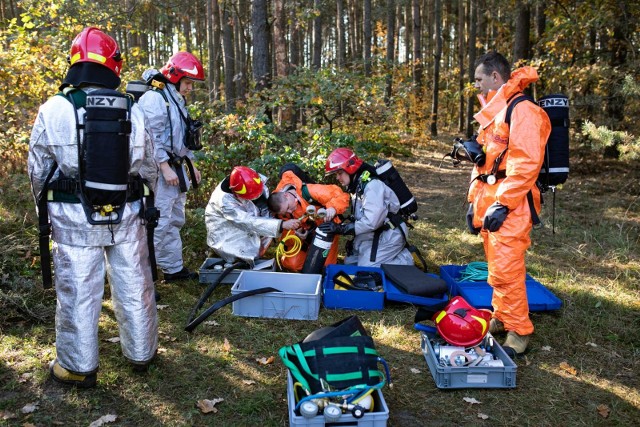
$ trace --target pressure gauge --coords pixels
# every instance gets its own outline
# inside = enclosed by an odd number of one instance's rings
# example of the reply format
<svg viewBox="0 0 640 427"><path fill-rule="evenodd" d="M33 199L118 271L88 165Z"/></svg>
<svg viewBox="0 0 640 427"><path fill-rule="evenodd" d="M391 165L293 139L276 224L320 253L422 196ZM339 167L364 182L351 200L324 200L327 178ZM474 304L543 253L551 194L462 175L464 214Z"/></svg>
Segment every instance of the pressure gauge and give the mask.
<svg viewBox="0 0 640 427"><path fill-rule="evenodd" d="M329 404L324 410L324 416L327 423L335 422L339 419L342 414L342 410L337 406L333 404Z"/></svg>

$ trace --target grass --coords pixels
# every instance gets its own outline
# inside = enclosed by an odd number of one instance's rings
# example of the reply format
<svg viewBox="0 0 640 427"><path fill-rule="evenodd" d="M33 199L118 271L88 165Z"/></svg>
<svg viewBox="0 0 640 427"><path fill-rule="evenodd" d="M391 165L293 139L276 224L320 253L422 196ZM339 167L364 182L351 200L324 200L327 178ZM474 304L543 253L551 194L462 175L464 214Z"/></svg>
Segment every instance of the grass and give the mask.
<svg viewBox="0 0 640 427"><path fill-rule="evenodd" d="M276 355L279 348L303 339L309 332L356 313L374 337L378 350L390 364L394 386L382 391L390 409L389 426L444 425L636 425L640 415L640 264L638 246L640 235L640 168L635 164L587 161L577 157L573 161L571 177L556 197L556 234L550 227L550 197L545 198L545 228L534 232L527 260L528 271L564 301L561 311L531 313L536 330L526 357L518 359L517 388L508 390L474 389L447 391L437 389L421 354L419 336L413 329L414 306L392 305L377 313L321 309L318 321L294 321L245 318L232 315L230 306L221 309L191 335L183 331L187 314L204 288L196 282L157 285L165 308L160 311L160 346L158 359L147 374L134 374L123 358L118 344L106 340L118 335L107 287L100 324L100 369L97 389L77 390L60 387L48 378L47 364L55 355L54 309L55 293L40 289L36 220L26 176L14 175L0 183L0 244L3 248L0 259L0 426L47 426L88 425L106 414L117 414L115 425L130 426L279 426L288 425L285 378L287 373ZM413 147L413 156L394 160L420 202L420 217L410 239L421 250L433 272L442 264L463 264L484 259L480 239L465 232L464 195L470 170L439 163L441 157L449 148L448 141ZM184 231L185 255L191 268L197 268L207 256L202 205L191 211ZM197 400L223 398L216 413L202 414L196 406ZM229 285L216 289L211 301L229 296ZM37 409L29 414L20 412L29 403L37 403ZM263 365L255 360L275 356L275 363ZM474 397L480 404L466 403L463 397Z"/></svg>

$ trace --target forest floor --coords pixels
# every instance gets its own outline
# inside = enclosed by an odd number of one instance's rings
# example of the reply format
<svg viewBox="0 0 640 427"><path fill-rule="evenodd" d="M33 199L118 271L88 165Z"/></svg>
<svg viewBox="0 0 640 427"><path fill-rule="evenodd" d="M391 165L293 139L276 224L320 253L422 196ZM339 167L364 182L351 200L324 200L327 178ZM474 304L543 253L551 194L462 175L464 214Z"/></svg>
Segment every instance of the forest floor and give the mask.
<svg viewBox="0 0 640 427"><path fill-rule="evenodd" d="M55 355L54 292L39 290L38 263L28 265L18 275L8 269L16 259L30 260L37 248L36 220L25 175L0 182L3 200L0 242L3 246L0 305L0 426L102 425L143 426L288 426L286 369L278 357L278 348L301 341L308 333L352 315L358 316L375 340L377 350L389 363L393 385L382 389L389 411L388 426L517 425L553 426L566 425L636 425L640 416L640 235L640 169L636 165L574 157L569 181L556 193L554 234L551 223L552 197L547 194L543 213L544 227L532 233L532 245L527 254L528 273L542 283L563 302L559 310L531 313L536 329L527 356L517 358L516 388L438 390L430 373L420 347L420 335L414 328L415 306L386 304L382 311L331 310L321 307L317 321L278 320L233 316L230 305L219 310L192 333L184 332L185 319L204 287L196 281L171 284L159 281L160 348L157 359L147 374L135 374L125 361L114 339L119 335L107 287L100 323L100 368L97 388L89 390L72 390L51 381L46 366ZM481 238L467 233L464 217L469 165L455 168L441 157L451 148L449 139L412 146L412 157L392 159L420 203L419 218L409 238L426 257L430 273L439 273L439 266L484 261ZM209 255L204 238L203 205L194 208L183 231L188 266L196 269ZM203 400L223 399L207 415L196 405ZM210 301L229 296L229 285L218 286Z"/></svg>

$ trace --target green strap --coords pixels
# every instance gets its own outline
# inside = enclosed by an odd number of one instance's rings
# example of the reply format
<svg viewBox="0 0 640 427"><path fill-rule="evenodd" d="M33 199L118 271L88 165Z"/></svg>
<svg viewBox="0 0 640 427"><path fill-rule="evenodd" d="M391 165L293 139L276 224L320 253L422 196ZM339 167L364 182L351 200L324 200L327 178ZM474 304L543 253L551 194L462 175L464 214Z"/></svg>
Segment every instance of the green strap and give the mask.
<svg viewBox="0 0 640 427"><path fill-rule="evenodd" d="M307 184L302 184L301 193L302 196L304 200L311 204L317 204L317 203L310 194L309 190L308 189Z"/></svg>

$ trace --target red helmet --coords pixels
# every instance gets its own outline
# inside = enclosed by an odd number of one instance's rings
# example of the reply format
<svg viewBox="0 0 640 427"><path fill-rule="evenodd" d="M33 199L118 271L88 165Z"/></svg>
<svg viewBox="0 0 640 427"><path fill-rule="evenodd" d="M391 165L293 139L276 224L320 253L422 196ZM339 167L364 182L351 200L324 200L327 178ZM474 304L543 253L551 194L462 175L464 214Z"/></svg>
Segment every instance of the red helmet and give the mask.
<svg viewBox="0 0 640 427"><path fill-rule="evenodd" d="M201 62L192 54L188 52L177 52L167 62L160 70L160 71L171 83L176 84L184 77L188 78L192 80L203 81L204 79L204 72Z"/></svg>
<svg viewBox="0 0 640 427"><path fill-rule="evenodd" d="M259 197L263 193L264 184L259 174L251 168L243 166L236 166L231 172L229 184L231 190L239 197L248 200L253 200Z"/></svg>
<svg viewBox="0 0 640 427"><path fill-rule="evenodd" d="M471 306L461 296L456 296L450 302L445 309L435 314L433 318L439 333L445 341L454 346L471 347L480 343L487 333L489 328L489 323L492 315L490 311L486 310L479 310Z"/></svg>
<svg viewBox="0 0 640 427"><path fill-rule="evenodd" d="M106 67L113 71L119 78L122 66L122 57L117 43L114 39L95 27L87 27L80 32L75 38L72 43L70 53L68 60L71 66L78 63L87 62L97 63Z"/></svg>
<svg viewBox="0 0 640 427"><path fill-rule="evenodd" d="M344 170L347 174L352 175L359 169L363 162L360 158L358 158L352 150L347 148L337 148L327 158L325 166L325 175L330 175L337 172L339 170Z"/></svg>

